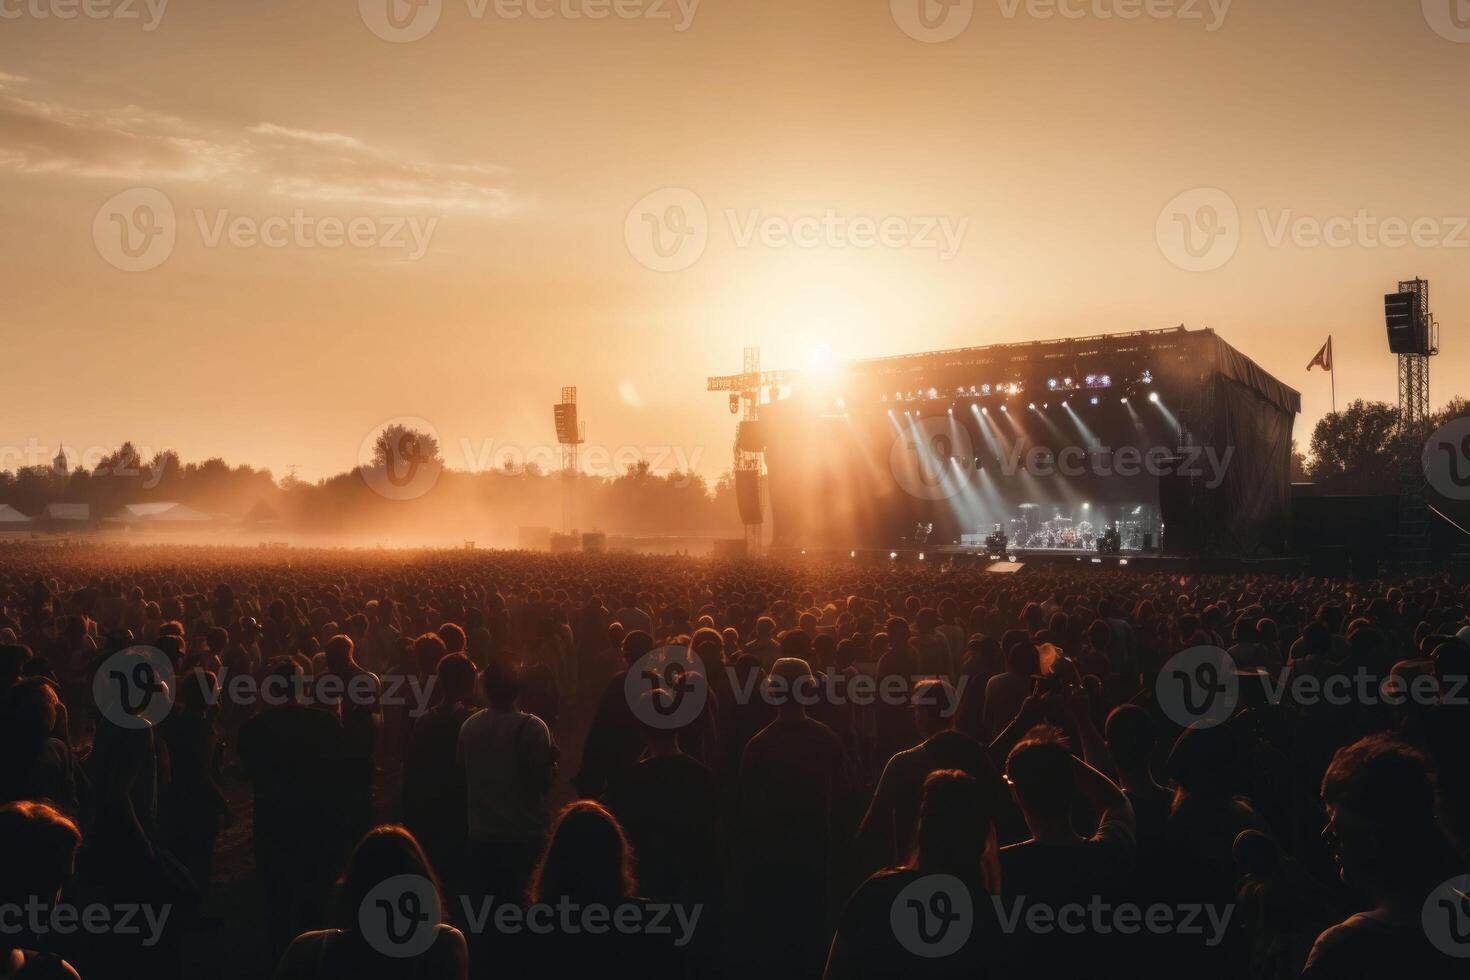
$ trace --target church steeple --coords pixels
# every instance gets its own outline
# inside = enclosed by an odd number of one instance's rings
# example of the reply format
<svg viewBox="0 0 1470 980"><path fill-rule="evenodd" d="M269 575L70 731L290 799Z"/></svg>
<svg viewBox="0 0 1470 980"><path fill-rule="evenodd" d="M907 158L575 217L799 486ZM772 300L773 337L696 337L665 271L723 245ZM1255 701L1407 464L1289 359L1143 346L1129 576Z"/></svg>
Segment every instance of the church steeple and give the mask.
<svg viewBox="0 0 1470 980"><path fill-rule="evenodd" d="M56 476L65 477L69 472L67 460L63 446L59 445L57 454L53 460L53 472Z"/></svg>

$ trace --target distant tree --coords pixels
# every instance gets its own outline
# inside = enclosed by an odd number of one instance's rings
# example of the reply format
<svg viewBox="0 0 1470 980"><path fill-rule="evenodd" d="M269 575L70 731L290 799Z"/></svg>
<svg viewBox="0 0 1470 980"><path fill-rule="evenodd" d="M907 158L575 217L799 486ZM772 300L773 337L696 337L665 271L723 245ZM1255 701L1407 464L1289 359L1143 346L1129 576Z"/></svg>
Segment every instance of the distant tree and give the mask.
<svg viewBox="0 0 1470 980"><path fill-rule="evenodd" d="M1431 425L1436 428L1449 422L1461 418L1470 417L1470 400L1457 396L1449 401L1440 411L1431 416Z"/></svg>
<svg viewBox="0 0 1470 980"><path fill-rule="evenodd" d="M1399 436L1399 414L1396 407L1384 402L1368 402L1360 399L1352 402L1345 411L1324 416L1314 430L1311 443L1309 474L1314 481L1335 493L1375 493L1392 492L1397 485L1399 465L1403 451Z"/></svg>
<svg viewBox="0 0 1470 980"><path fill-rule="evenodd" d="M422 463L441 462L440 449L437 439L433 435L410 428L400 423L394 423L384 428L378 435L374 443L372 465L377 466L399 465L405 461Z"/></svg>
<svg viewBox="0 0 1470 980"><path fill-rule="evenodd" d="M1292 483L1305 482L1311 479L1308 470L1308 462L1305 455L1300 449L1297 442L1293 439L1291 450L1291 468L1290 479Z"/></svg>

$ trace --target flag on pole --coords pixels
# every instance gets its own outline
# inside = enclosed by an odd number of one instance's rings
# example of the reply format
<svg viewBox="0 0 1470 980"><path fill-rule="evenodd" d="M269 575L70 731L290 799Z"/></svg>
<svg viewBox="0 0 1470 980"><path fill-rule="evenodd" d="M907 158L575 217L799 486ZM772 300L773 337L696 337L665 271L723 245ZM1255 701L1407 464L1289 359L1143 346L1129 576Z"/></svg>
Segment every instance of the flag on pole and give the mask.
<svg viewBox="0 0 1470 980"><path fill-rule="evenodd" d="M1315 367L1320 367L1324 370L1330 373L1333 369L1332 358L1332 347L1331 336L1324 344L1307 366L1308 372Z"/></svg>

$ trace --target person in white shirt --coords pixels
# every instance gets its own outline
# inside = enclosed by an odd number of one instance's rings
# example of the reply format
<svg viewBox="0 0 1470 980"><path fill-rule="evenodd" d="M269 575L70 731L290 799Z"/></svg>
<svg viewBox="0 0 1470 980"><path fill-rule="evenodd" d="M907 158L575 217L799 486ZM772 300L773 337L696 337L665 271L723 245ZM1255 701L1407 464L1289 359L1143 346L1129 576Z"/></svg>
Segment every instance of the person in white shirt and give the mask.
<svg viewBox="0 0 1470 980"><path fill-rule="evenodd" d="M489 707L467 718L459 732L457 756L466 791L468 836L471 858L486 894L502 897L522 894L543 844L551 816L546 797L555 779L559 751L548 727L539 717L516 709L519 691L518 668L507 654L493 656L481 673L482 689Z"/></svg>

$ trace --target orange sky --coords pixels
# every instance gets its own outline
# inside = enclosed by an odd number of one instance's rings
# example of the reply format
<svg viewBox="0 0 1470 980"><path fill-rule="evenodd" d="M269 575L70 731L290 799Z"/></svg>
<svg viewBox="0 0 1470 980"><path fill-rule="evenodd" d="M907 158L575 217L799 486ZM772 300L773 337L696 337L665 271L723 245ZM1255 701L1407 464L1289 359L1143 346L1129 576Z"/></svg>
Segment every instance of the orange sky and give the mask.
<svg viewBox="0 0 1470 980"><path fill-rule="evenodd" d="M1339 399L1396 397L1379 304L1400 278L1427 276L1444 336L1432 401L1466 392L1470 241L1464 96L1470 91L1470 4L1457 0L1358 3L1162 0L962 0L917 19L919 0L426 0L385 20L386 1L91 0L93 14L63 19L81 0L0 0L0 229L8 466L27 445L111 446L122 440L317 477L353 466L364 438L390 417L429 419L453 467L553 443L550 407L562 384L578 384L589 444L688 461L711 477L727 466L733 427L722 397L704 392L705 376L739 370L742 346L761 345L767 367L799 366L822 350L844 358L1175 325L1210 326L1304 395L1299 442L1328 405L1327 377L1302 370L1330 331L1335 337ZM121 236L161 227L136 206L161 200L173 211L171 252L120 253ZM1194 259L1168 236L1220 198L1230 204L1216 248L1198 237ZM677 202L702 253L652 251L650 219L671 237ZM427 30L419 40L384 40L393 23Z"/></svg>

